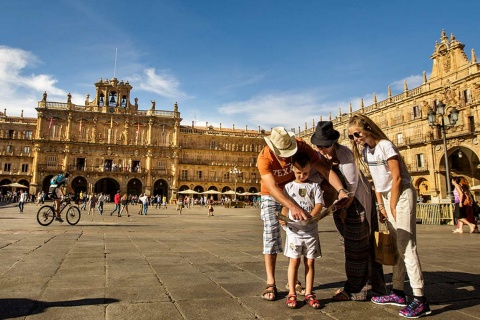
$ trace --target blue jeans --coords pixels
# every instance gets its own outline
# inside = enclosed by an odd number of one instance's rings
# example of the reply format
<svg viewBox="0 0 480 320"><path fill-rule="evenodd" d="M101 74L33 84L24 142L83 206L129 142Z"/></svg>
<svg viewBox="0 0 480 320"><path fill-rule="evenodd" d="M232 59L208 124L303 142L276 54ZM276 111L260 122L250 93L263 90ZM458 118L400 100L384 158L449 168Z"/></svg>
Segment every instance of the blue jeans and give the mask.
<svg viewBox="0 0 480 320"><path fill-rule="evenodd" d="M120 204L115 204L114 210L112 211L110 215L112 215L117 211L118 211L118 215L120 215Z"/></svg>
<svg viewBox="0 0 480 320"><path fill-rule="evenodd" d="M148 208L148 204L147 203L143 203L145 204L142 204L143 211L143 215L147 215Z"/></svg>
<svg viewBox="0 0 480 320"><path fill-rule="evenodd" d="M24 203L25 202L21 201L18 203L18 206L20 210L20 212L23 212L24 207Z"/></svg>

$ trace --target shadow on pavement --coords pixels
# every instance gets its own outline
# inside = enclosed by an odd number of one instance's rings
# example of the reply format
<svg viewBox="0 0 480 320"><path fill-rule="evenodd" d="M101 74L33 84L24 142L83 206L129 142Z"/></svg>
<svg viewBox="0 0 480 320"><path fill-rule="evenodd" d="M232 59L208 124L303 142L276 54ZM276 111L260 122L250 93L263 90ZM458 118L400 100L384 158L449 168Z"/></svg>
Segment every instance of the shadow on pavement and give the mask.
<svg viewBox="0 0 480 320"><path fill-rule="evenodd" d="M43 313L47 309L53 307L71 307L92 305L109 304L120 301L116 299L104 298L88 298L84 299L63 301L47 302L29 299L15 298L9 299L0 299L0 319L7 319L21 317Z"/></svg>
<svg viewBox="0 0 480 320"><path fill-rule="evenodd" d="M460 310L479 305L480 303L480 275L476 274L455 272L445 272L424 272L425 286L426 295L431 305L440 305L442 307L432 312L432 314L440 314L447 311L454 310Z"/></svg>

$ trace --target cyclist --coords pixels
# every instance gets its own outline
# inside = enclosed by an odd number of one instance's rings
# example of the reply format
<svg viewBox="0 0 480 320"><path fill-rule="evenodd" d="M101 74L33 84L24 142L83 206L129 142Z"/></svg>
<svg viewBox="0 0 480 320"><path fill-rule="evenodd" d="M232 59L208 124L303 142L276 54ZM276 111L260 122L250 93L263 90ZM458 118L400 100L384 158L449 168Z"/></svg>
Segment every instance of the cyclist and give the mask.
<svg viewBox="0 0 480 320"><path fill-rule="evenodd" d="M53 185L52 183L51 188L53 188L52 193L52 197L55 204L56 213L56 217L55 219L56 221L63 222L63 220L60 215L60 203L63 197L62 186L66 186L68 190L71 194L75 193L73 189L69 183L68 178L70 174L67 172L63 173L60 173L55 177L52 179Z"/></svg>

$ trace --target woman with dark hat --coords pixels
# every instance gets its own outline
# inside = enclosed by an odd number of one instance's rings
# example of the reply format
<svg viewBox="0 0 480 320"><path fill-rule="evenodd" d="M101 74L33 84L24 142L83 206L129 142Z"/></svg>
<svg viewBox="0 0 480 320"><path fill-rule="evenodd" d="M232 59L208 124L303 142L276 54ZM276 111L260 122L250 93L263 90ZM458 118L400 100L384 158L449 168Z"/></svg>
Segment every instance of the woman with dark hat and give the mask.
<svg viewBox="0 0 480 320"><path fill-rule="evenodd" d="M367 296L366 285L370 279L373 294L385 294L386 290L382 265L376 262L374 258L374 231L378 229L378 223L371 186L369 182L355 164L354 156L351 150L347 147L337 143L340 133L334 129L332 121L319 121L310 142L317 147L315 148L342 180L344 187L352 196L348 205L344 208L333 213L334 221L343 243L345 256L345 270L347 278L343 288L338 290L333 297L333 301L358 300L366 300ZM328 195L325 195L326 206L328 201ZM371 270L369 273L369 264L371 264Z"/></svg>

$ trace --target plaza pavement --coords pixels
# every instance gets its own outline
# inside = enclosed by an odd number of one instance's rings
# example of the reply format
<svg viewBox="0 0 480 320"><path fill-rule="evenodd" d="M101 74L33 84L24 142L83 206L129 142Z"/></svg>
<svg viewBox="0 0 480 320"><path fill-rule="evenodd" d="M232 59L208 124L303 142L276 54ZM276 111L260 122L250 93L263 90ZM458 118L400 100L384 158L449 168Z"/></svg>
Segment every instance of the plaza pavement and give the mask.
<svg viewBox="0 0 480 320"><path fill-rule="evenodd" d="M180 216L171 205L167 210L150 208L148 216L137 215L137 208L129 207L134 212L130 218L108 215L114 205L107 204L104 216L88 216L84 210L80 223L75 226L56 222L45 228L36 222L37 205L27 204L23 213L18 213L18 208L11 204L0 206L0 319L250 319L402 319L397 315L400 307L375 305L370 302L333 302L329 299L345 279L342 250L331 216L321 220L319 227L323 257L316 261L315 293L325 307L317 311L303 304L296 311L285 307L287 258L279 256L277 270L277 284L280 292L278 301L268 302L259 297L265 285L265 276L262 251L262 223L259 217L259 209L247 208L243 209L215 207L214 217L207 217L207 209L200 207L185 209ZM451 234L452 226L418 225L418 246L426 283L426 292L433 310L431 319L480 319L480 273L479 254L480 234ZM387 279L391 279L391 267L386 267Z"/></svg>

